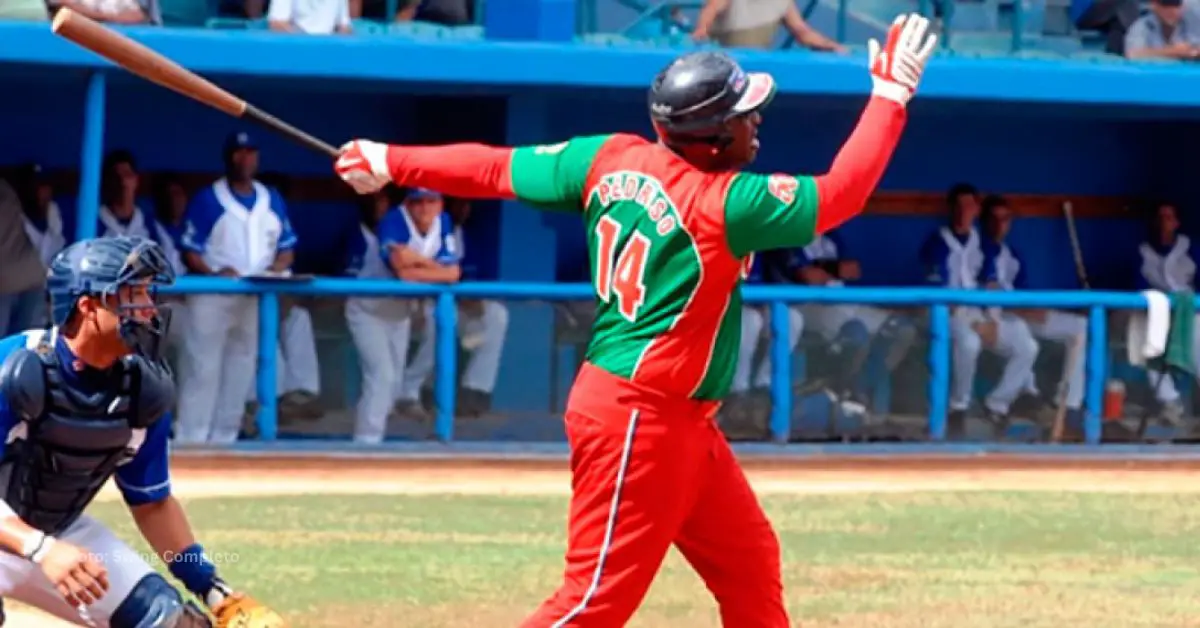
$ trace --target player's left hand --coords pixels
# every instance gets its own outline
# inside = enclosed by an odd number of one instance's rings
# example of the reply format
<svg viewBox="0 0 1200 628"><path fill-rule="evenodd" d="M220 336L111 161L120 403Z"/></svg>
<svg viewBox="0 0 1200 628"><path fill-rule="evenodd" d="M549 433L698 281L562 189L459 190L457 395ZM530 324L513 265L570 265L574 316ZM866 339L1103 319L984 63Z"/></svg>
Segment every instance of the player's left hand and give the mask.
<svg viewBox="0 0 1200 628"><path fill-rule="evenodd" d="M892 100L905 106L914 94L937 41L937 35L929 32L929 19L913 13L897 17L889 29L886 40L882 47L874 38L868 41L869 67L873 85L872 94Z"/></svg>
<svg viewBox="0 0 1200 628"><path fill-rule="evenodd" d="M359 194L372 194L380 190L392 181L387 161L388 146L382 143L366 140L354 140L341 147L339 156L334 165L335 172Z"/></svg>
<svg viewBox="0 0 1200 628"><path fill-rule="evenodd" d="M232 593L211 610L217 621L216 628L286 628L286 623L279 614L250 597L240 593Z"/></svg>

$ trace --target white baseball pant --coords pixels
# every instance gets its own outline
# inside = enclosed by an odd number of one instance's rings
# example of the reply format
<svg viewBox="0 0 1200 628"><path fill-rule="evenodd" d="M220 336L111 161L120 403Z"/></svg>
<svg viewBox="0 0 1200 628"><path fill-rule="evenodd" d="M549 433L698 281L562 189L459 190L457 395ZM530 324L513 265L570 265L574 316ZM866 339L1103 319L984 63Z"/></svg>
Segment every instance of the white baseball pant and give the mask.
<svg viewBox="0 0 1200 628"><path fill-rule="evenodd" d="M1035 337L1042 339L1066 344L1067 351L1071 352L1073 343L1079 342L1086 351L1088 335L1088 322L1086 317L1076 314L1054 310L1047 312L1045 320L1040 322L1027 321L1028 326ZM1085 384L1086 353L1080 353L1080 359L1076 360L1067 376L1066 406L1071 409L1078 409L1082 407ZM1034 374L1031 370L1027 378L1025 389L1036 394L1037 390Z"/></svg>
<svg viewBox="0 0 1200 628"><path fill-rule="evenodd" d="M135 552L98 521L84 514L57 538L75 545L99 558L107 570L109 585L107 593L94 604L84 607L73 607L63 598L38 565L12 554L0 553L0 598L17 601L34 607L75 625L102 628L109 627L109 619L141 579L153 572L152 568Z"/></svg>
<svg viewBox="0 0 1200 628"><path fill-rule="evenodd" d="M508 309L504 304L493 300L483 300L482 305L482 314L478 316L469 315L459 307L458 332L464 343L464 348L471 353L461 383L463 388L490 394L494 389L508 325ZM408 401L418 401L421 388L432 373L435 363L436 327L433 302L427 302L424 306L424 327L417 351L404 373L399 398Z"/></svg>
<svg viewBox="0 0 1200 628"><path fill-rule="evenodd" d="M189 321L184 334L184 350L180 362L180 394L174 442L181 444L211 443L216 444L231 444L236 442L250 389L255 386L258 330L258 302L254 296L195 294L188 298Z"/></svg>
<svg viewBox="0 0 1200 628"><path fill-rule="evenodd" d="M280 327L280 339L276 353L276 396L291 392L300 391L320 395L320 374L311 314L306 308L293 306L289 310ZM248 402L257 402L257 385L251 385L247 397Z"/></svg>
<svg viewBox="0 0 1200 628"><path fill-rule="evenodd" d="M411 335L411 317L407 308L387 307L405 304L392 302L384 304L371 303L369 299L348 299L345 311L348 327L358 353L362 376L361 394L356 406L356 419L353 437L356 442L374 444L382 441L386 433L387 419L395 402L399 398Z"/></svg>
<svg viewBox="0 0 1200 628"><path fill-rule="evenodd" d="M998 318L996 346L991 350L1007 360L1000 380L986 398L985 404L991 411L1006 415L1011 404L1023 390L1039 351L1039 346L1023 319L1010 315L1001 314ZM980 354L983 349L983 340L971 325L987 320L980 310L973 308L959 308L952 319L953 363L952 386L950 405L951 411L962 411L969 408Z"/></svg>
<svg viewBox="0 0 1200 628"><path fill-rule="evenodd" d="M761 308L749 306L742 306L741 335L738 358L730 393L746 393L751 387L751 372L753 368L753 359L760 339L763 335L767 317ZM794 351L802 335L805 322L802 306L790 306L788 310L788 318L789 336L788 341L789 355ZM771 361L769 352L761 361L754 377L753 388L769 388L771 384Z"/></svg>
<svg viewBox="0 0 1200 628"><path fill-rule="evenodd" d="M1157 385L1155 392L1157 399L1164 403L1171 403L1179 400L1180 394L1171 375L1164 376L1163 372L1155 369L1148 369L1149 381L1152 386ZM1200 333L1194 333L1193 338L1193 346L1192 351L1193 367L1198 382L1200 382ZM1130 324L1146 326L1146 320L1143 315L1133 317ZM1195 318L1193 323L1196 329L1200 331L1200 313Z"/></svg>

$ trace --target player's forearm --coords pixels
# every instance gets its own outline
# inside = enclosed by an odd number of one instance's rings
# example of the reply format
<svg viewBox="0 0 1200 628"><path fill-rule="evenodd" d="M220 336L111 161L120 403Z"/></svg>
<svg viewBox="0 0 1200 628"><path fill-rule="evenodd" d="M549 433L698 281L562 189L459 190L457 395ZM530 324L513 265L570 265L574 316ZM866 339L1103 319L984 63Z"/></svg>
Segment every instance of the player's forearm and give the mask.
<svg viewBox="0 0 1200 628"><path fill-rule="evenodd" d="M418 283L455 283L462 277L460 267L456 265L448 266L439 265L435 267L414 266L400 269L398 276L401 280Z"/></svg>
<svg viewBox="0 0 1200 628"><path fill-rule="evenodd" d="M474 143L463 143L438 146L389 146L387 153L388 168L393 181L400 186L423 187L437 190L447 195L465 198L495 198L510 199L515 198L512 184L511 165L513 149L508 147L497 147Z"/></svg>
<svg viewBox="0 0 1200 628"><path fill-rule="evenodd" d="M146 541L155 552L168 565L186 548L196 543L194 534L181 504L171 495L161 501L130 507L131 514L139 530Z"/></svg>
<svg viewBox="0 0 1200 628"><path fill-rule="evenodd" d="M270 268L273 272L281 272L289 268L293 265L295 256L293 250L290 249L279 252Z"/></svg>
<svg viewBox="0 0 1200 628"><path fill-rule="evenodd" d="M851 136L838 153L828 173L816 178L819 203L816 228L817 233L824 233L833 229L862 212L865 203L878 184L895 150L906 121L906 111L903 105L882 97L872 97Z"/></svg>

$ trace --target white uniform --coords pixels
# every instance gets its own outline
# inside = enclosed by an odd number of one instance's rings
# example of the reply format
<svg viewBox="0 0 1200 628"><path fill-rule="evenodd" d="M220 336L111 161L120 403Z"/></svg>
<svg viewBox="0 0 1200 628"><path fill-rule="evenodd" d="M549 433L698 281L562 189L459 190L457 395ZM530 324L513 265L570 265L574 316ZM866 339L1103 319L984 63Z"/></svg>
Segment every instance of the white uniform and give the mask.
<svg viewBox="0 0 1200 628"><path fill-rule="evenodd" d="M864 325L869 335L875 335L889 319L889 313L879 308L867 305L849 304L838 304L834 305L804 305L804 317L812 329L828 341L835 339L846 324L852 321L858 321ZM818 235L811 243L800 250L800 258L794 262L798 267L812 262L841 259L841 246L837 239L828 235ZM824 284L828 287L844 287L844 281L833 279Z"/></svg>
<svg viewBox="0 0 1200 628"><path fill-rule="evenodd" d="M494 390L508 325L508 311L506 305L494 300L482 300L482 312L459 308L459 332L462 345L470 354L462 379L462 387L474 391L489 394ZM433 370L435 360L436 328L433 303L425 303L424 310L425 323L417 351L405 372L399 398L408 401L416 401L419 397L420 389ZM451 236L455 253L460 260L465 256L465 250L461 228L455 227Z"/></svg>
<svg viewBox="0 0 1200 628"><path fill-rule="evenodd" d="M362 391L356 407L355 442L380 443L385 436L387 419L393 405L400 395L410 341L412 300L392 298L367 298L353 297L346 300L345 312L349 330L358 353L362 374ZM377 234L364 225L360 225L362 240L357 242L360 251L352 251L348 271L360 278L379 279L395 279L394 274L384 259Z"/></svg>
<svg viewBox="0 0 1200 628"><path fill-rule="evenodd" d="M983 348L982 337L972 328L975 324L991 320L997 323L997 344L992 349L1007 360L1001 378L986 398L985 405L993 412L1006 415L1011 404L1022 392L1040 348L1025 322L1018 317L970 307L955 308L951 323L953 347L953 368L950 407L951 411L966 411L971 403L979 356ZM929 280L952 288L977 289L984 264L984 255L979 234L973 227L966 238L961 239L948 227L942 227L926 243L922 251L922 259L930 274Z"/></svg>
<svg viewBox="0 0 1200 628"><path fill-rule="evenodd" d="M185 346L180 367L180 394L176 440L180 443L200 443L229 444L236 441L241 425L245 401L256 380L258 325L257 299L252 296L210 294L189 296L190 323L185 332ZM261 273L269 269L278 254L295 246L296 238L289 224L285 206L278 193L255 181L253 198L238 198L224 178L197 193L189 204L182 244L185 249L200 254L210 269L232 268L243 276Z"/></svg>
<svg viewBox="0 0 1200 628"><path fill-rule="evenodd" d="M1139 246L1141 286L1145 288L1169 292L1193 289L1197 266L1190 250L1190 237L1179 234L1169 248L1160 248L1144 242ZM1152 386L1157 380L1156 396L1159 401L1166 403L1177 402L1180 396L1175 383L1170 376L1162 376L1161 371L1154 371L1150 378ZM1193 366L1200 379L1200 334L1193 334ZM1130 324L1146 326L1145 313L1133 316ZM1200 313L1195 318L1195 325L1200 329Z"/></svg>
<svg viewBox="0 0 1200 628"><path fill-rule="evenodd" d="M305 308L293 305L280 323L280 339L276 353L276 390L278 395L300 391L320 396L320 376L314 330L310 312ZM251 386L246 400L253 403L257 401L257 386Z"/></svg>
<svg viewBox="0 0 1200 628"><path fill-rule="evenodd" d="M1042 321L1035 322L1022 319L1034 336L1041 339L1065 344L1069 353L1076 347L1081 351L1087 346L1088 323L1086 318L1080 315L1051 309ZM1013 290L1023 287L1022 263L1020 259L1006 243L986 247L985 254L988 279L996 281L1004 290ZM1073 409L1081 409L1084 394L1086 360L1081 352L1066 376L1067 380L1066 407ZM1024 391L1033 394L1038 394L1034 373L1031 369L1025 380Z"/></svg>
<svg viewBox="0 0 1200 628"><path fill-rule="evenodd" d="M40 259L48 268L51 261L66 245L66 240L63 230L63 224L60 210L56 202L51 201L47 209L46 224L44 229L36 225L29 219L25 217L25 231L30 241L38 252Z"/></svg>

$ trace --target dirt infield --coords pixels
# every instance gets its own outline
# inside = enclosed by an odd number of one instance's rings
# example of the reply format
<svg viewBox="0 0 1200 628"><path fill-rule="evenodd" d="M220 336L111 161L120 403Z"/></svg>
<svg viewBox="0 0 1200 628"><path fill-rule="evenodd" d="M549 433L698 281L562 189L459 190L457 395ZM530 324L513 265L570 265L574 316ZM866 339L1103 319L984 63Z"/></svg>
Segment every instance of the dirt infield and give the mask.
<svg viewBox="0 0 1200 628"><path fill-rule="evenodd" d="M1200 492L1200 460L1113 461L1109 460L1056 460L995 455L966 458L864 457L750 460L745 465L752 484L761 494L818 494L963 490L970 491L1008 490L1157 493ZM217 455L205 456L177 456L172 463L174 493L184 498L232 496L319 494L391 494L560 495L570 491L566 463L559 461L464 461L300 456L274 457ZM14 608L8 625L18 628L58 628L68 625ZM101 494L101 499L115 499L116 493L111 489Z"/></svg>

